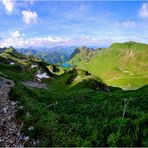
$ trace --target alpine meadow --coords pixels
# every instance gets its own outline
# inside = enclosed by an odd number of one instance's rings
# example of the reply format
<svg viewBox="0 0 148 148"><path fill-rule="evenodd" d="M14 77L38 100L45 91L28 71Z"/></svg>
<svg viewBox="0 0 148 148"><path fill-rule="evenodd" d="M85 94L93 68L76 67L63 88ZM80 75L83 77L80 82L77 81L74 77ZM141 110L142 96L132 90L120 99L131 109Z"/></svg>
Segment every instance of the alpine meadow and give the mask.
<svg viewBox="0 0 148 148"><path fill-rule="evenodd" d="M44 1L40 0L0 0L0 147L148 147L148 24L148 2L142 1L102 1L98 0L92 1L66 0L68 1L58 0L48 0Z"/></svg>

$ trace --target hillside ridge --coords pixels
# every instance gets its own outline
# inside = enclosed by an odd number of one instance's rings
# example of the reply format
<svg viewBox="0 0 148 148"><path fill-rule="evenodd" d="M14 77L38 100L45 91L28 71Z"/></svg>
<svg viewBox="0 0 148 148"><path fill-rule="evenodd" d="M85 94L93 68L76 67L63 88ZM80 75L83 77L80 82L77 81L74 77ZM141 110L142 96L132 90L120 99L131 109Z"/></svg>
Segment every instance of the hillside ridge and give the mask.
<svg viewBox="0 0 148 148"><path fill-rule="evenodd" d="M136 89L141 87L147 84L148 82L148 74L147 76L148 70L147 72L148 61L147 57L148 53L148 45L146 44L134 42L127 42L123 43L113 43L110 47L106 48L103 49L98 52L95 52L94 51L90 53L90 56L93 52L94 52L94 56L88 57L88 55L84 52L80 52L76 54L73 58L69 60L69 63L82 69L86 70L95 75L103 79L108 85L120 87L124 89ZM83 59L87 59L88 60L83 60Z"/></svg>

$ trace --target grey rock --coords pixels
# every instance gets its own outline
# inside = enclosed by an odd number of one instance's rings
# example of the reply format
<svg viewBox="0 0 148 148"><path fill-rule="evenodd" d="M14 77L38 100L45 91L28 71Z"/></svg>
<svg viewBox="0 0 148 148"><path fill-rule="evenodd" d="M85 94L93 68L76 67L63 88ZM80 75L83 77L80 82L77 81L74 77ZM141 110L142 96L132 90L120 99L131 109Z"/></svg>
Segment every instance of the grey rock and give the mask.
<svg viewBox="0 0 148 148"><path fill-rule="evenodd" d="M35 127L31 126L27 129L30 131L34 130L34 128Z"/></svg>
<svg viewBox="0 0 148 148"><path fill-rule="evenodd" d="M8 107L4 107L3 110L4 114L8 113L7 112Z"/></svg>
<svg viewBox="0 0 148 148"><path fill-rule="evenodd" d="M24 137L24 141L26 141L26 142L30 139L29 136L25 136L27 137Z"/></svg>

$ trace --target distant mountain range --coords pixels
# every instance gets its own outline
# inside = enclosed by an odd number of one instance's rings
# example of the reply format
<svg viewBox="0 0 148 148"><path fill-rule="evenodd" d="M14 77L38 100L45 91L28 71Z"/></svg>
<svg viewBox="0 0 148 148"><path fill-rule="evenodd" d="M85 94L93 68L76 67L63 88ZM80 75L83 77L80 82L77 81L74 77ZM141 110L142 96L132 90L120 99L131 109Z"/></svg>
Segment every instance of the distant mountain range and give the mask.
<svg viewBox="0 0 148 148"><path fill-rule="evenodd" d="M50 63L54 64L58 63L62 63L68 60L70 56L73 52L76 47L77 46L72 46L68 47L64 46L55 46L57 47L49 48L38 48L34 49L33 47L33 49L29 48L25 48L17 49L17 51L23 54L30 55L35 55L40 58L41 58Z"/></svg>
<svg viewBox="0 0 148 148"><path fill-rule="evenodd" d="M108 85L118 87L125 89L136 89L148 84L148 74L147 76L148 70L147 68L148 64L148 57L147 59L148 51L148 45L146 44L139 43L135 42L126 42L124 43L115 43L110 46L111 47L105 48L89 48L85 46L79 47L73 46L69 47L63 46L59 46L51 48L47 48L29 49L30 48L16 49L16 50L26 55L34 55L50 63L51 64L56 64L64 66L65 65L69 65L66 67L70 67L70 65L79 67L80 68L89 72L94 75L99 77ZM4 52L2 51L6 49L5 48L1 48L0 52Z"/></svg>

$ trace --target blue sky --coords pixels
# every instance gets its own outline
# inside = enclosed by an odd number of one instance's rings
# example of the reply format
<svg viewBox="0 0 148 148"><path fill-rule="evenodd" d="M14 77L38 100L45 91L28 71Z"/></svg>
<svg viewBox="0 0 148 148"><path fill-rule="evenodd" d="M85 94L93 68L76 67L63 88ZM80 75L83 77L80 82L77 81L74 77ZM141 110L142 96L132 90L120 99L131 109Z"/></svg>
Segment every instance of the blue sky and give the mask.
<svg viewBox="0 0 148 148"><path fill-rule="evenodd" d="M80 46L84 45L89 46L105 46L109 45L114 42L123 42L132 40L141 42L148 43L148 2L144 1L77 1L73 1L75 0L67 1L57 1L29 0L31 1L23 0L0 0L0 47L8 46L12 46L21 48L26 47L49 47L61 45L67 46L76 45Z"/></svg>

